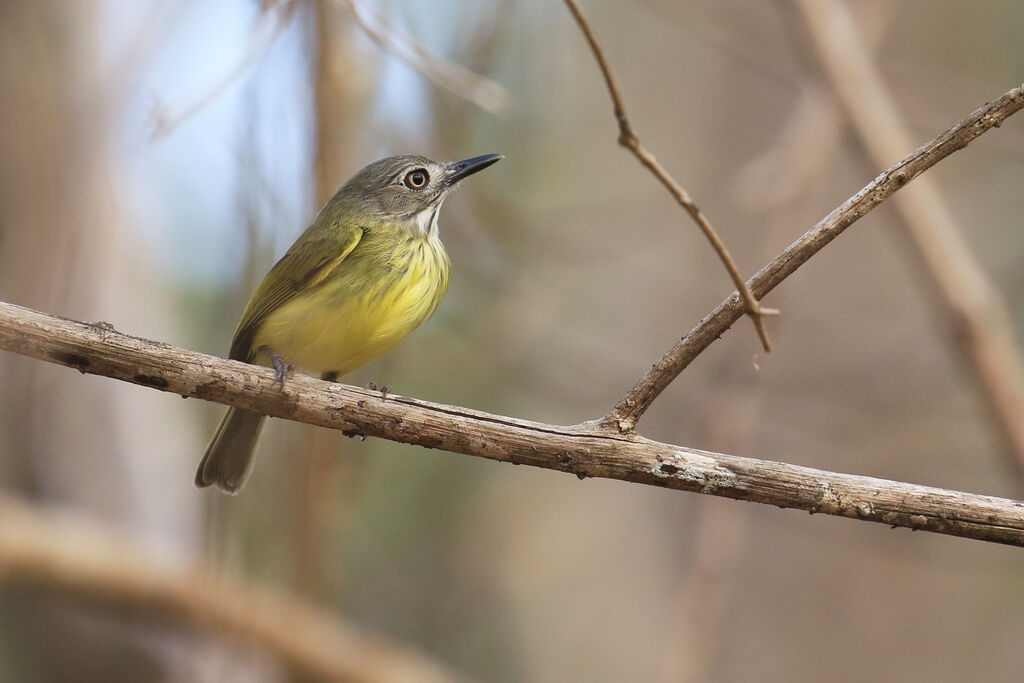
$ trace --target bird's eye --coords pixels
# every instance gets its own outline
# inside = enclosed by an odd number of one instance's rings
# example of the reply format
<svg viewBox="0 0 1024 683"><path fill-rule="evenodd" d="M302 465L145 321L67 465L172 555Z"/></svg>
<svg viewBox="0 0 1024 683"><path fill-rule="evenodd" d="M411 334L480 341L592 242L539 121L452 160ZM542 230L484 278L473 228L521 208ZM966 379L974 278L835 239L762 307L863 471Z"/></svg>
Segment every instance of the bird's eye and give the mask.
<svg viewBox="0 0 1024 683"><path fill-rule="evenodd" d="M405 176L404 183L408 188L417 190L425 187L429 181L429 175L425 169L418 169L411 171Z"/></svg>

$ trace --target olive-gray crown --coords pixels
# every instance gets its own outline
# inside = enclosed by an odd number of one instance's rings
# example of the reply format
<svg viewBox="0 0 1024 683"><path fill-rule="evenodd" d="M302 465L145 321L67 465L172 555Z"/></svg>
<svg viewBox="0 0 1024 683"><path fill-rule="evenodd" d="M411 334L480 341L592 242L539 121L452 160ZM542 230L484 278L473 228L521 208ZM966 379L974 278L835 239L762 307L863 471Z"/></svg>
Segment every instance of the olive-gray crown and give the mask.
<svg viewBox="0 0 1024 683"><path fill-rule="evenodd" d="M330 204L344 203L357 205L361 210L381 218L394 218L412 220L421 213L438 208L448 193L463 179L489 166L504 157L497 154L488 154L456 162L438 162L422 156L412 155L401 155L388 157L367 165L337 191Z"/></svg>

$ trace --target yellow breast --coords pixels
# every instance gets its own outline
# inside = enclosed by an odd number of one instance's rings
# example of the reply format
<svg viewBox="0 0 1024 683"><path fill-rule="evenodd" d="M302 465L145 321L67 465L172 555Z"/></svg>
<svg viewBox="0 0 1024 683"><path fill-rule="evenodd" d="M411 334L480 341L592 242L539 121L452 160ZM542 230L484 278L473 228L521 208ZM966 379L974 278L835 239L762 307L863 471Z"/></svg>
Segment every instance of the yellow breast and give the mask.
<svg viewBox="0 0 1024 683"><path fill-rule="evenodd" d="M332 371L343 375L388 352L432 314L447 291L450 263L437 234L421 235L387 233L378 235L368 234L345 260L320 284L294 298L267 316L254 338L253 349L267 344L289 362L308 372L318 373Z"/></svg>

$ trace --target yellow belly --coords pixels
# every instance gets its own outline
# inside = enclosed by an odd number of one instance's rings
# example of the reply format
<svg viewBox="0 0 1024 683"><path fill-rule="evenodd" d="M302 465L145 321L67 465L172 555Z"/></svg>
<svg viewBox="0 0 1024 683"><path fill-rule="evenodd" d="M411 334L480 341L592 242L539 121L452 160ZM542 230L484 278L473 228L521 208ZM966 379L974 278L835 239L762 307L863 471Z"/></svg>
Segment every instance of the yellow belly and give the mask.
<svg viewBox="0 0 1024 683"><path fill-rule="evenodd" d="M316 287L295 297L267 316L254 337L253 349L268 345L288 362L307 372L336 372L343 375L390 351L434 312L447 290L449 263L440 241L433 237L416 239L383 260L343 262L334 273ZM255 361L269 365L265 354L257 353Z"/></svg>

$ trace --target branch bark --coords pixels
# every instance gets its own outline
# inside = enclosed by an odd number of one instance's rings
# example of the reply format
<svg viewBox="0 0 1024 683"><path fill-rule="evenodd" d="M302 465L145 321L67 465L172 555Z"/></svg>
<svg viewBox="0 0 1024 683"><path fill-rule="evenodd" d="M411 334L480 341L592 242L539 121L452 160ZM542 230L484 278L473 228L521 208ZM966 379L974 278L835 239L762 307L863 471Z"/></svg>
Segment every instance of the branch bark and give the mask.
<svg viewBox="0 0 1024 683"><path fill-rule="evenodd" d="M0 302L0 348L77 369L181 395L232 405L279 417L340 430L351 435L366 435L502 461L568 472L581 477L599 477L727 497L1024 547L1024 502L695 450L614 432L594 421L572 426L551 425L393 395L327 382L297 374L281 390L272 370L121 334L106 323L89 324L56 317ZM743 312L737 296L737 317Z"/></svg>
<svg viewBox="0 0 1024 683"><path fill-rule="evenodd" d="M1024 107L1024 85L1020 85L982 107L884 172L823 219L751 278L747 284L758 299L762 298L816 253L856 221L926 170L954 152L963 148L979 136L995 127ZM665 388L706 348L729 329L744 314L744 306L738 294L734 293L668 351L610 412L602 421L625 433L633 430L638 420Z"/></svg>

